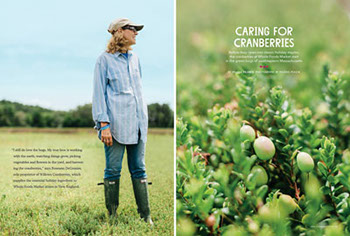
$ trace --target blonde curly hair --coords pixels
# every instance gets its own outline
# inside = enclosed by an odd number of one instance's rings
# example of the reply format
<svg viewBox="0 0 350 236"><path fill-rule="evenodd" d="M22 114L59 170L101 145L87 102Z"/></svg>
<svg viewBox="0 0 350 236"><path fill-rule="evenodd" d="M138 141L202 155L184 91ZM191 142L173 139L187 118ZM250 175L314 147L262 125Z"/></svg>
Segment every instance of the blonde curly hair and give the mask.
<svg viewBox="0 0 350 236"><path fill-rule="evenodd" d="M107 45L107 47L106 52L114 54L116 52L126 53L128 50L132 50L133 49L129 46L128 45L128 40L124 38L123 33L122 31L116 31L112 33L112 36Z"/></svg>

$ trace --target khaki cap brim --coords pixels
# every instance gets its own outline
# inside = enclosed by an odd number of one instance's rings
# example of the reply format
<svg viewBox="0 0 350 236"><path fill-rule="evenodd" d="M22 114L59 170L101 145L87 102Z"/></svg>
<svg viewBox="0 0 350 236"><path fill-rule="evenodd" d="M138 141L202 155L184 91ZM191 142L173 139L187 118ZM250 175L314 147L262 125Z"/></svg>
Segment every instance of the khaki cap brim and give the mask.
<svg viewBox="0 0 350 236"><path fill-rule="evenodd" d="M130 19L124 18L119 18L111 22L108 28L108 32L112 34L112 33L125 26L128 25L135 27L136 30L139 31L143 29L144 25L136 24L129 20Z"/></svg>

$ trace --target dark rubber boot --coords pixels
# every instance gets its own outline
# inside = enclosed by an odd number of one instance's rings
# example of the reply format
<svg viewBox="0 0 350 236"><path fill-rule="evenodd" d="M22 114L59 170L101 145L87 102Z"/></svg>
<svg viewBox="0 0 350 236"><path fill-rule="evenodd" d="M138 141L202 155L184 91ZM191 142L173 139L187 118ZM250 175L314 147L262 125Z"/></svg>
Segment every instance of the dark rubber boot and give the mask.
<svg viewBox="0 0 350 236"><path fill-rule="evenodd" d="M119 179L115 180L110 180L104 179L104 183L105 199L105 203L106 207L108 210L109 216L111 216L116 217L116 213L119 203L119 189L120 181Z"/></svg>
<svg viewBox="0 0 350 236"><path fill-rule="evenodd" d="M153 226L153 222L150 215L150 209L148 197L148 189L147 191L148 184L147 179L136 179L132 178L132 180L134 192L135 197L138 208L138 212L143 220Z"/></svg>

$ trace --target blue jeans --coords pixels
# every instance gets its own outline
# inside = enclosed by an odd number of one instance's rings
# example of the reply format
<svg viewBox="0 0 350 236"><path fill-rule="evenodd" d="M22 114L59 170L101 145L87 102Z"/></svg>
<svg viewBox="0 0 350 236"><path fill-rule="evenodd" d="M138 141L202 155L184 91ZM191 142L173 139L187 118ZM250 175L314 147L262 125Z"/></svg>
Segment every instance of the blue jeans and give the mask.
<svg viewBox="0 0 350 236"><path fill-rule="evenodd" d="M104 179L113 180L120 179L122 166L122 162L125 150L127 150L128 166L130 174L132 178L143 178L141 179L147 178L145 164L145 143L141 140L139 135L138 144L128 145L118 143L113 137L113 146L108 146L104 144L106 163L106 167L104 171Z"/></svg>

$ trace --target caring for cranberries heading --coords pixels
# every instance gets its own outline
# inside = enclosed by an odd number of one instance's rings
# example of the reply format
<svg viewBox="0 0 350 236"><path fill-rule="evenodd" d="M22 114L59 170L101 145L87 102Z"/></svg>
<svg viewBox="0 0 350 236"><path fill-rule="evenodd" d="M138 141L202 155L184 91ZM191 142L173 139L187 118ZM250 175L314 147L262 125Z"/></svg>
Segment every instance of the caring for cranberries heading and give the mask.
<svg viewBox="0 0 350 236"><path fill-rule="evenodd" d="M291 27L243 27L239 26L234 31L235 38L234 41L234 46L238 48L245 47L270 48L268 47L275 48L294 48L294 39L290 36L292 36L293 28Z"/></svg>

